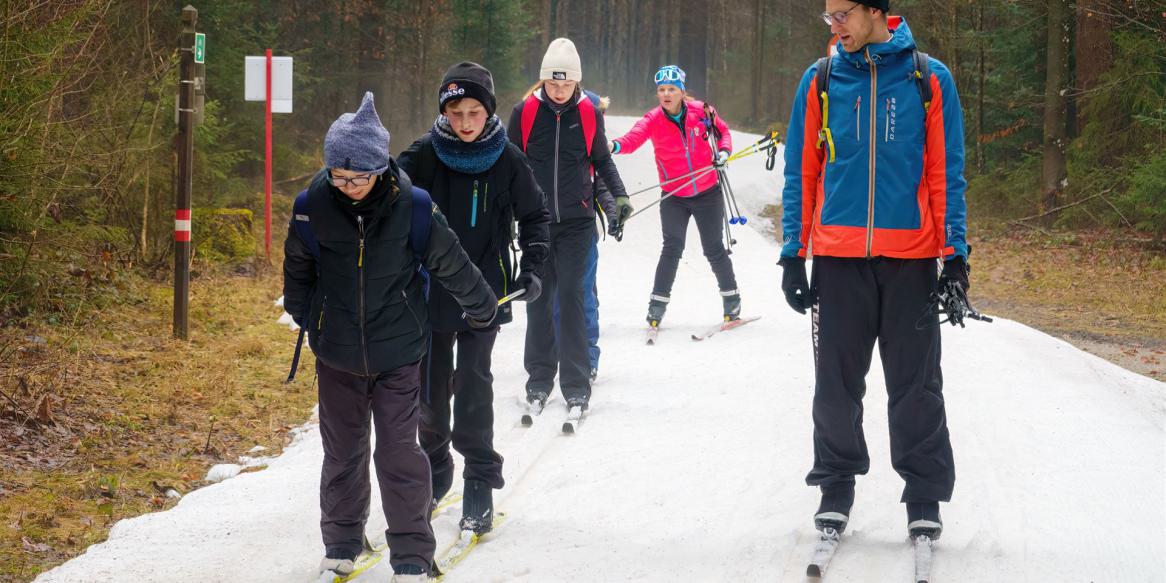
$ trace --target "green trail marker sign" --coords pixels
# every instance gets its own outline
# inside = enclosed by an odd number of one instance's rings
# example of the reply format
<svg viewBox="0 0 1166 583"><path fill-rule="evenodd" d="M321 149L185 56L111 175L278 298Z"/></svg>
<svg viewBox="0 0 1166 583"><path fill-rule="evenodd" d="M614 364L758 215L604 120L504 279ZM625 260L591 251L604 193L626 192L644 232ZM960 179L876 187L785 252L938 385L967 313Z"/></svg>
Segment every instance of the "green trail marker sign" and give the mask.
<svg viewBox="0 0 1166 583"><path fill-rule="evenodd" d="M198 64L205 64L205 47L206 35L203 33L195 33L194 62Z"/></svg>

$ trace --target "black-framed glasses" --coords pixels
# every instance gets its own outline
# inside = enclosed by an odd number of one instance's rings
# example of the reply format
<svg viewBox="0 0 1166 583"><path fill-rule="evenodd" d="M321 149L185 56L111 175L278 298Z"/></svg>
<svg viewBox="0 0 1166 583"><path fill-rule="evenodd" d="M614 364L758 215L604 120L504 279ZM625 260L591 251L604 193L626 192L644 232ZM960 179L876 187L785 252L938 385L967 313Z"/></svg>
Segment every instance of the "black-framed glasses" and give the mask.
<svg viewBox="0 0 1166 583"><path fill-rule="evenodd" d="M840 24L845 24L848 18L848 14L860 5L860 3L856 3L846 11L827 12L823 12L821 16L824 22L828 25L832 25L835 23Z"/></svg>
<svg viewBox="0 0 1166 583"><path fill-rule="evenodd" d="M337 188L344 188L348 186L362 187L368 185L376 176L371 174L346 177L335 176L328 172L328 182Z"/></svg>

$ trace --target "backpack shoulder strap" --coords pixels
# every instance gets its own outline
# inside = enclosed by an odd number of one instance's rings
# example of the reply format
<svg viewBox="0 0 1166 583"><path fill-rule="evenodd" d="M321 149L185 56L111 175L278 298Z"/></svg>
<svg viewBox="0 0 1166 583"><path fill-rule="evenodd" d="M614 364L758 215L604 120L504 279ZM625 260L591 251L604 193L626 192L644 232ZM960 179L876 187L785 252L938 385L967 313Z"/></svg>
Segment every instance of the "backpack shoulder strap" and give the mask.
<svg viewBox="0 0 1166 583"><path fill-rule="evenodd" d="M521 118L521 138L522 148L525 153L529 138L531 132L536 118L539 106L539 99L532 94L524 102Z"/></svg>
<svg viewBox="0 0 1166 583"><path fill-rule="evenodd" d="M305 189L298 194L295 199L293 205L293 210L292 223L298 236L307 247L312 256L318 260L320 256L320 249L319 244L311 227L308 205L308 196L309 190Z"/></svg>
<svg viewBox="0 0 1166 583"><path fill-rule="evenodd" d="M420 260L428 244L432 218L432 200L428 192L418 187L412 187L412 194L413 202L410 235L410 245L416 257Z"/></svg>
<svg viewBox="0 0 1166 583"><path fill-rule="evenodd" d="M913 74L921 99L925 112L929 110L933 98L932 89L930 78L931 77L929 61L929 55L923 51L913 50L912 55L914 69Z"/></svg>
<svg viewBox="0 0 1166 583"><path fill-rule="evenodd" d="M819 101L822 102L828 92L829 81L833 58L829 56L818 59L816 66L816 85Z"/></svg>
<svg viewBox="0 0 1166 583"><path fill-rule="evenodd" d="M432 189L436 178L438 167L438 159L431 140L424 142L421 148L417 151L416 158L416 174L409 177L415 186L419 183L427 186Z"/></svg>
<svg viewBox="0 0 1166 583"><path fill-rule="evenodd" d="M599 112L590 99L585 96L579 101L578 105L586 147L587 156L590 158L595 135L597 131L598 118Z"/></svg>
<svg viewBox="0 0 1166 583"><path fill-rule="evenodd" d="M829 100L828 93L830 74L832 68L833 56L819 58L816 65L816 88L820 109L821 128L819 132L818 147L826 147L827 161L832 164L835 160L835 150L831 131L828 125Z"/></svg>

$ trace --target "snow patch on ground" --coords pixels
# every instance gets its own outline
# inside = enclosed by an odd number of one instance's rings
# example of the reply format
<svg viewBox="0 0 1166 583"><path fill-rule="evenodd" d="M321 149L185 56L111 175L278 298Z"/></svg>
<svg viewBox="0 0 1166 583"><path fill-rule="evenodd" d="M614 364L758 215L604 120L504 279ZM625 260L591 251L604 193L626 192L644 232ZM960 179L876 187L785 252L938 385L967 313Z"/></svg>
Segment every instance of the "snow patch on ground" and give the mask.
<svg viewBox="0 0 1166 583"><path fill-rule="evenodd" d="M720 298L693 226L658 345L645 347L643 322L661 238L657 211L648 211L629 222L624 242L602 241L599 278L603 354L591 409L576 436L559 432L567 411L557 392L531 428L522 428L524 309L501 332L494 355L496 448L506 457L506 487L495 494L496 508L509 514L505 528L489 536L444 579L449 583L492 581L756 581L801 583L817 537L811 522L818 494L803 483L812 458L813 361L808 317L791 312L781 296L777 244L751 229L737 229L733 256L746 314L764 316L760 321L697 343L688 336L720 320ZM945 534L935 545L933 577L944 583L999 581L1128 581L1162 583L1166 574L1166 384L1136 375L1017 322L999 319L994 324L943 329L945 391L958 476L954 500L943 507ZM319 534L318 483L322 453L318 428L307 424L267 467L190 493L169 511L120 521L107 541L37 579L41 582L152 581L172 583L313 581L323 549ZM872 462L870 474L859 478L855 511L830 570L830 582L911 581L913 565L899 478L890 468L885 386L877 355L867 379L865 429ZM760 154L730 165L730 176L742 206L752 210L779 198L780 168L767 173ZM629 190L657 183L650 147L616 160ZM460 513L455 507L433 521L439 550L455 541ZM385 528L375 484L368 532ZM392 577L387 560L356 581L370 583ZM608 117L609 137L621 136L635 119ZM758 138L734 134L738 149ZM632 201L639 209L653 199L647 193ZM289 335L285 348L289 358L296 338Z"/></svg>

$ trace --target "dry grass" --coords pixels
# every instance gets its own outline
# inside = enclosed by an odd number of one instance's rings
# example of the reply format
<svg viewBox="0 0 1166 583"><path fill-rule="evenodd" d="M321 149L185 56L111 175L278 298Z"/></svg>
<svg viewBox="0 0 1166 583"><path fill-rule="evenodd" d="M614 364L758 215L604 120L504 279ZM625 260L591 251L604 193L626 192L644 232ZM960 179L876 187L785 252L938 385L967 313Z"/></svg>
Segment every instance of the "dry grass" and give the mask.
<svg viewBox="0 0 1166 583"><path fill-rule="evenodd" d="M1023 233L1004 234L973 240L971 299L984 311L1020 321L1066 340L1140 373L1166 382L1166 254L1117 239L1114 233L1100 231L1049 236Z"/></svg>
<svg viewBox="0 0 1166 583"><path fill-rule="evenodd" d="M202 479L211 463L231 462L257 444L277 453L285 444L286 430L305 421L315 400L311 374L302 374L292 386L283 385L295 335L273 322L280 312L272 303L282 285L279 270L265 266L252 276L204 273L192 282L191 342L171 339L171 289L168 283L141 283L139 301L90 314L71 326L32 324L0 330L0 389L8 397L0 411L0 519L0 581L25 581L104 539L114 521L173 505L164 490L171 487L185 494L205 484Z"/></svg>

